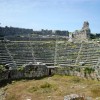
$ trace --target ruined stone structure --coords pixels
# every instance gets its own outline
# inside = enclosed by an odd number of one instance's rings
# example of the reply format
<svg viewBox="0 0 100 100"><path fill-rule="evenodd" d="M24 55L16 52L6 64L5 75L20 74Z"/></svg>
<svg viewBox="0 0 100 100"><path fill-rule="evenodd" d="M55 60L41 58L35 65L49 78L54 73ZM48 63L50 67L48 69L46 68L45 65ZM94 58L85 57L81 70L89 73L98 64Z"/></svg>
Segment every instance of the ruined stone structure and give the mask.
<svg viewBox="0 0 100 100"><path fill-rule="evenodd" d="M30 76L30 78L39 77L47 76L48 74L48 70L46 64L39 62L32 64L28 64L24 66L24 77L25 77L29 78Z"/></svg>
<svg viewBox="0 0 100 100"><path fill-rule="evenodd" d="M32 29L19 28L15 27L7 27L9 26L1 27L0 25L0 37L9 36L19 36L17 37L23 36L27 36L29 34L34 34L34 36L50 36L54 35L63 36L68 36L69 32L64 30L54 30L56 31L52 30L46 30L48 29L45 30L43 29L39 31L35 31Z"/></svg>
<svg viewBox="0 0 100 100"><path fill-rule="evenodd" d="M47 76L50 74L48 72L49 70L46 65L46 64L38 62L36 63L32 63L26 64L21 67L16 68L14 69L10 67L10 68L5 70L4 72L3 70L1 74L0 72L0 81L4 80L5 79L13 79L28 78L35 78Z"/></svg>
<svg viewBox="0 0 100 100"><path fill-rule="evenodd" d="M5 39L3 39L7 41L0 40L0 65L7 66L4 68L8 69L5 71L4 69L0 75L0 79L14 78L33 77L31 78L37 77L41 77L47 75L52 75L56 73L58 74L73 75L82 76L82 77L86 76L88 77L89 75L84 75L82 68L88 67L93 69L93 74L91 74L91 77L92 75L94 79L97 78L100 80L100 44L93 41L88 41L89 40L91 31L90 31L88 22L84 22L82 29L79 31L75 31L72 35L70 32L69 39L70 42L67 41L63 38L61 39L57 37L54 37L54 39L48 39L46 36L45 39L41 39L45 37L43 37L40 39L36 38L40 36L38 36L35 38L30 36L26 38L27 37L18 37L18 39L14 36L10 37L9 39L5 37ZM45 65L41 64L37 64L35 63L40 62L45 63ZM74 41L87 41L89 42L72 42ZM23 65L25 65L28 64L30 65L28 65L23 68ZM55 66L59 66L61 68L56 68ZM33 62L33 64L31 65L28 63ZM46 33L48 31L41 30ZM60 34L60 32L58 31L56 32ZM9 66L12 68L11 70L9 67ZM80 71L80 67L82 67L81 69ZM56 65L55 63L56 61Z"/></svg>
<svg viewBox="0 0 100 100"><path fill-rule="evenodd" d="M91 31L89 27L89 23L86 21L85 21L81 30L76 30L73 34L73 41L88 41L90 39L90 35Z"/></svg>

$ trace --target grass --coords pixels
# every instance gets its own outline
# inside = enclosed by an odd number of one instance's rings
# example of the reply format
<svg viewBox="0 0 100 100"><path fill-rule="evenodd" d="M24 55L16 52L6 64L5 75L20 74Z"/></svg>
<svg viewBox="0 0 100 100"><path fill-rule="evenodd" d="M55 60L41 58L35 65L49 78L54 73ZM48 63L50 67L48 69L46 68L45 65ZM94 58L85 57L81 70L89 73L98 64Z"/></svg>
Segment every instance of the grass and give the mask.
<svg viewBox="0 0 100 100"><path fill-rule="evenodd" d="M100 97L100 85L97 85L91 88L91 92L94 98L95 97Z"/></svg>
<svg viewBox="0 0 100 100"><path fill-rule="evenodd" d="M27 90L31 93L32 93L38 90L38 87L34 87L34 86L30 88Z"/></svg>
<svg viewBox="0 0 100 100"><path fill-rule="evenodd" d="M51 84L47 82L45 82L45 83L40 86L40 87L44 89L45 88L52 88L52 84Z"/></svg>
<svg viewBox="0 0 100 100"><path fill-rule="evenodd" d="M31 98L33 100L50 100L48 99L55 100L63 100L64 98L64 96L74 93L72 94L78 94L82 95L84 94L86 96L90 96L94 98L99 97L100 97L100 82L95 80L94 81L85 79L81 79L81 78L74 76L76 77L72 76L67 76L53 75L55 76L45 78L38 80L30 80L22 81L24 80L17 81L12 84L7 84L9 85L5 86L6 90L5 88L6 94L6 100L26 100L26 98Z"/></svg>

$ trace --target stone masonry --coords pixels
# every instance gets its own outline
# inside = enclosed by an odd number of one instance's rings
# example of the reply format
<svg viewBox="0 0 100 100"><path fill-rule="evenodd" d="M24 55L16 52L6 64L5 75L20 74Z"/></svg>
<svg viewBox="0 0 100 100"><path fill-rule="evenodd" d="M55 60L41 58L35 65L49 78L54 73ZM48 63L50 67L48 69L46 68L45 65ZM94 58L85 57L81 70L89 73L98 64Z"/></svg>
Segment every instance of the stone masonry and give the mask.
<svg viewBox="0 0 100 100"><path fill-rule="evenodd" d="M76 30L73 34L73 41L88 41L89 40L91 31L89 27L89 22L87 21L85 21L81 30Z"/></svg>

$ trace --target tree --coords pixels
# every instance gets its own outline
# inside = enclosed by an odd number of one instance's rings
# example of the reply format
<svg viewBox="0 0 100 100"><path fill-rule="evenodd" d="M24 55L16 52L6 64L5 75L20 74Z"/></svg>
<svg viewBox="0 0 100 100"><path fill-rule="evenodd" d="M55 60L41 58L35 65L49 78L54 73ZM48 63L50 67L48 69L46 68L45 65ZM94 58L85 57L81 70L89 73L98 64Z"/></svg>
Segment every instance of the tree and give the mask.
<svg viewBox="0 0 100 100"><path fill-rule="evenodd" d="M96 39L96 35L94 34L90 34L90 38L92 39Z"/></svg>

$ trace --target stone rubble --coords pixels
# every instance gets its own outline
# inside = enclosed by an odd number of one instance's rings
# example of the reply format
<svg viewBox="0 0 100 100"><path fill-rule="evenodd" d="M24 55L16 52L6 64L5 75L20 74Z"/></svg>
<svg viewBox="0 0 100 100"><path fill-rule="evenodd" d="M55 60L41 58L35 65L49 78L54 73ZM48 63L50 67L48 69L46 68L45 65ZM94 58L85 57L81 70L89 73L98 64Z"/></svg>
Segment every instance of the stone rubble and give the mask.
<svg viewBox="0 0 100 100"><path fill-rule="evenodd" d="M5 96L4 89L2 88L0 88L0 100L5 100Z"/></svg>
<svg viewBox="0 0 100 100"><path fill-rule="evenodd" d="M64 96L64 100L93 100L92 97L85 97L81 95L75 94L69 94L71 95Z"/></svg>

